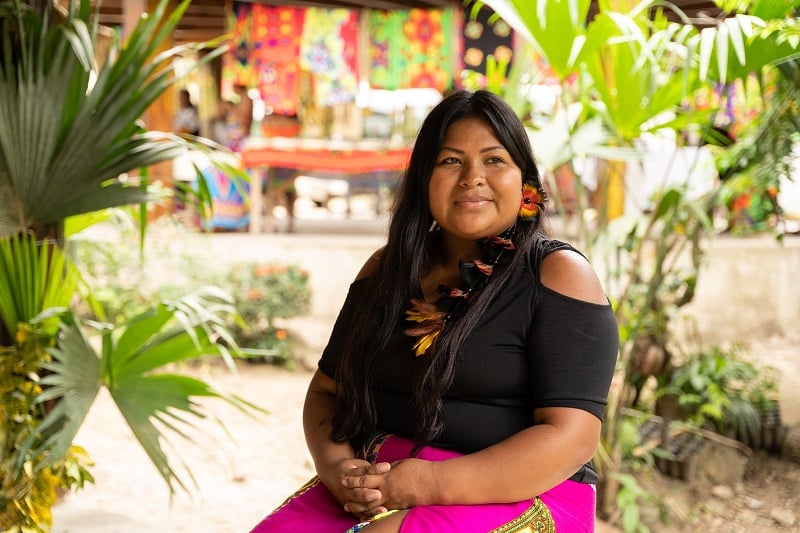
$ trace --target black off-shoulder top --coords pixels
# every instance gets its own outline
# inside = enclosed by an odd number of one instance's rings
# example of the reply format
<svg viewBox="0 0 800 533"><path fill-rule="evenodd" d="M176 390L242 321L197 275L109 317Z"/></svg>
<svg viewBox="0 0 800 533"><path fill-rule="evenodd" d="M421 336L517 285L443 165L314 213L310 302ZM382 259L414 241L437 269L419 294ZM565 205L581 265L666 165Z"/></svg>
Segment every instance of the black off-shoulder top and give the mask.
<svg viewBox="0 0 800 533"><path fill-rule="evenodd" d="M540 260L556 249L572 249L570 245L545 239L530 268L521 269L513 274L507 287L498 294L466 341L458 360L454 382L444 398L446 418L443 432L431 445L469 453L488 447L533 424L533 410L543 407L571 407L588 411L602 420L618 351L618 330L611 304L601 305L575 299L559 293L541 284L539 274ZM414 381L415 356L412 347L415 340L402 332L410 325L401 317L385 350L380 354L376 371L376 399L379 430L413 439L415 417L411 397ZM320 371L334 379L336 365L356 308L361 300L376 296L365 292L364 279L352 283L319 364ZM588 464L572 478L591 483L598 479Z"/></svg>

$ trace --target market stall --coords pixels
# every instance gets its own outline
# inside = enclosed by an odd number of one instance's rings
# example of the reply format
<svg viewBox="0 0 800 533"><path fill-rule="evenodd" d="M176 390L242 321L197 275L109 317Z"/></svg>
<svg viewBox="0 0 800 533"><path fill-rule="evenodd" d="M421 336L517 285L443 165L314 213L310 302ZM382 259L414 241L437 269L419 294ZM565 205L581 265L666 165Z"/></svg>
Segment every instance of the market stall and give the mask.
<svg viewBox="0 0 800 533"><path fill-rule="evenodd" d="M272 219L268 216L264 225L262 213L270 213L279 188L291 188L295 178L302 174L333 173L345 178L366 173L401 172L406 166L411 152L406 146L377 141L354 142L277 137L254 139L249 140L242 152L243 165L251 171L251 190L264 192L250 195L249 226L250 233L261 233L265 224L268 231L272 230ZM276 168L291 169L297 171L282 179L277 178L274 172ZM293 211L290 206L288 210L290 232L293 224Z"/></svg>
<svg viewBox="0 0 800 533"><path fill-rule="evenodd" d="M424 116L447 91L457 87L486 85L486 72L503 77L512 61L514 35L506 24L481 3L441 2L426 6L403 9L381 9L279 5L250 2L232 2L230 51L223 59L221 70L221 98L232 98L234 87L247 86L255 120L241 149L243 165L251 175L248 209L242 211L252 233L271 227L271 209L277 189L290 189L293 178L302 173L312 176L332 173L343 178L374 172L376 176L402 172L407 162L410 144ZM276 177L275 169L290 169L293 173L280 172Z"/></svg>

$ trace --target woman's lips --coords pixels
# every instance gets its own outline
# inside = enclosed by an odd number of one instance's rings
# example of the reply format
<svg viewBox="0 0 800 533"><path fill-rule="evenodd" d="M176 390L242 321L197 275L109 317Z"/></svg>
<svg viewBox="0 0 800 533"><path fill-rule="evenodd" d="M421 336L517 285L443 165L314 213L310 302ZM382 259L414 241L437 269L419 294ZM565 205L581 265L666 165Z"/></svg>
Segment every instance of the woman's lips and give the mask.
<svg viewBox="0 0 800 533"><path fill-rule="evenodd" d="M480 207L490 204L491 200L487 198L465 198L454 201L457 206L470 208L473 207Z"/></svg>

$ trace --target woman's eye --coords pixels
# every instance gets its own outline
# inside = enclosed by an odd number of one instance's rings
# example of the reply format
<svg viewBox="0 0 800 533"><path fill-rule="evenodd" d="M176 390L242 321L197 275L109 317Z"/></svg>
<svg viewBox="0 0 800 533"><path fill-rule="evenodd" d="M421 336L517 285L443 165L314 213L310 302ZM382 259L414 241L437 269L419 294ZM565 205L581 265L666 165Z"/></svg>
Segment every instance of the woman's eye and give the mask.
<svg viewBox="0 0 800 533"><path fill-rule="evenodd" d="M458 164L459 162L458 158L452 157L447 157L440 160L439 164L441 165L445 165Z"/></svg>
<svg viewBox="0 0 800 533"><path fill-rule="evenodd" d="M488 163L493 164L502 163L503 161L504 160L500 157L498 156L494 156L487 159L487 161Z"/></svg>

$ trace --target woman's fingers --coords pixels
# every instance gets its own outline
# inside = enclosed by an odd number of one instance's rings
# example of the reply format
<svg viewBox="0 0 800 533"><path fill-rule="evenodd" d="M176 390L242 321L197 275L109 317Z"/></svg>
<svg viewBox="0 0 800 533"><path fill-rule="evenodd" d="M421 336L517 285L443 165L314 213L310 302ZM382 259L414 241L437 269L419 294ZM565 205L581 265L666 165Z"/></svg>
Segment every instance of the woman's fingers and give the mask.
<svg viewBox="0 0 800 533"><path fill-rule="evenodd" d="M387 511L385 507L379 503L382 498L382 493L378 489L383 481L383 475L391 469L391 465L385 462L350 468L342 477L341 485L350 490L349 502L345 504L344 509L362 519L368 519L375 515Z"/></svg>
<svg viewBox="0 0 800 533"><path fill-rule="evenodd" d="M344 510L359 517L360 520L365 520L381 513L387 512L387 508L382 505L376 505L373 503L369 503L353 501L344 505Z"/></svg>
<svg viewBox="0 0 800 533"><path fill-rule="evenodd" d="M378 463L365 466L350 468L342 477L342 485L351 489L375 488L379 486L382 480L382 475L389 471L391 467L389 463Z"/></svg>
<svg viewBox="0 0 800 533"><path fill-rule="evenodd" d="M360 514L359 519L363 521L369 520L383 513L387 513L388 511L386 507L382 506L379 506L372 509L369 509Z"/></svg>

